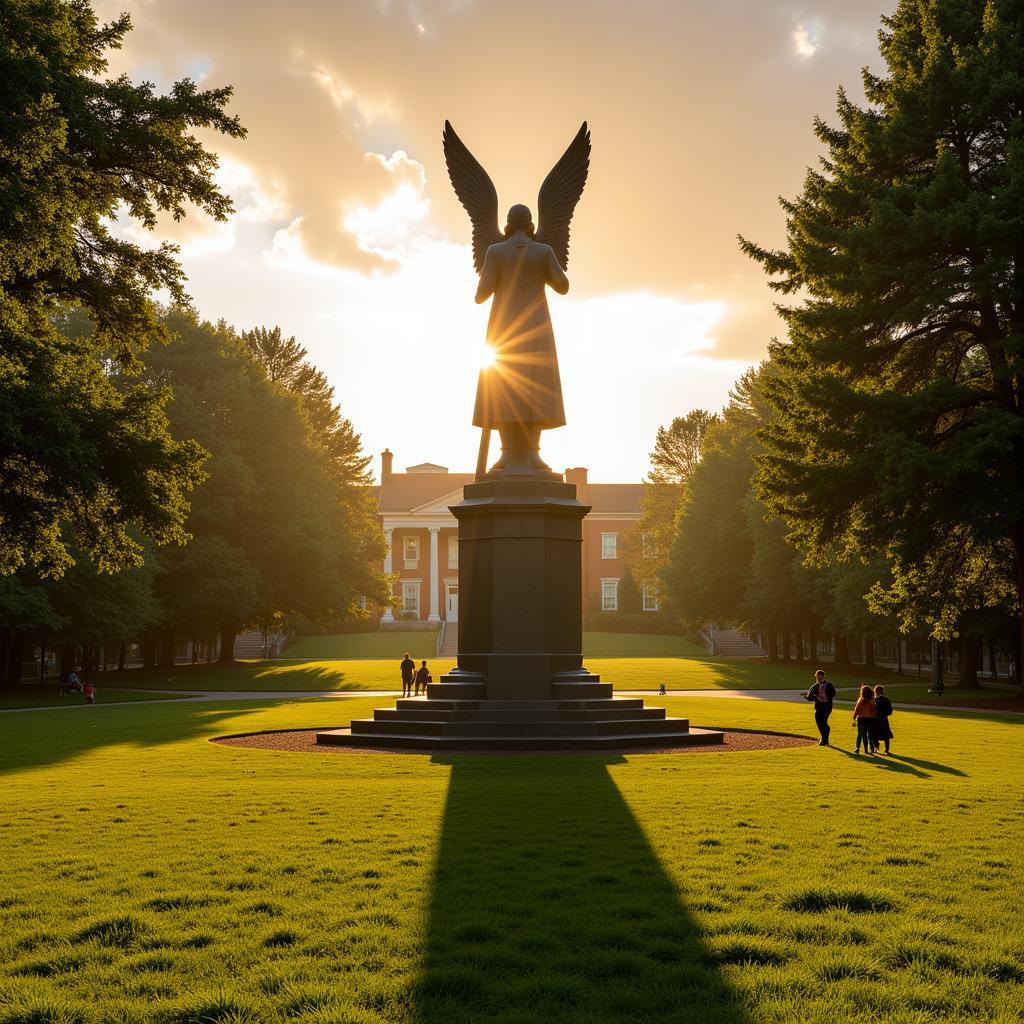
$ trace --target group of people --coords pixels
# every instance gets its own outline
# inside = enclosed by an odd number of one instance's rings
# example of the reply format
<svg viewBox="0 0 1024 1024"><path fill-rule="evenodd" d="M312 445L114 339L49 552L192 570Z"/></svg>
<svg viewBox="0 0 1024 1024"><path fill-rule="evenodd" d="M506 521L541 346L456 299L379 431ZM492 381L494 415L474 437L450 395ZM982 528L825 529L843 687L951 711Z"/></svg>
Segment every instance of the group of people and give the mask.
<svg viewBox="0 0 1024 1024"><path fill-rule="evenodd" d="M884 743L884 753L889 754L893 734L889 721L894 709L882 685L871 686L863 685L853 712L853 724L857 730L855 750L859 755L862 748L865 754L876 754ZM824 671L819 669L815 674L815 681L805 695L806 699L814 703L815 721L821 738L818 745L830 746L830 731L829 718L832 712L836 691L832 683L827 680Z"/></svg>
<svg viewBox="0 0 1024 1024"><path fill-rule="evenodd" d="M416 669L415 663L411 658L409 653L405 653L403 660L400 665L402 682L402 696L407 697L423 695L427 694L427 685L433 681L427 666L426 660L422 660L420 669Z"/></svg>
<svg viewBox="0 0 1024 1024"><path fill-rule="evenodd" d="M96 704L96 688L94 684L87 681L83 681L73 668L69 673L59 692L59 696L69 696L73 693L78 693L83 696L87 704Z"/></svg>

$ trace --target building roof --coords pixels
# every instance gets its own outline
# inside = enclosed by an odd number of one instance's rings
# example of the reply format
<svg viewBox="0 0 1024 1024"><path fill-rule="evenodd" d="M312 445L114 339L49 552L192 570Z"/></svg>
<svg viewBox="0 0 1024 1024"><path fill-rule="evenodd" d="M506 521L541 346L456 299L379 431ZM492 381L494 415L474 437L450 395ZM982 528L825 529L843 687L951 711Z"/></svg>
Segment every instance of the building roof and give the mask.
<svg viewBox="0 0 1024 1024"><path fill-rule="evenodd" d="M618 512L634 514L641 514L641 502L644 492L644 484L589 483L582 489L584 493L579 499L589 505L594 513L609 513Z"/></svg>
<svg viewBox="0 0 1024 1024"><path fill-rule="evenodd" d="M379 488L378 507L380 512L409 512L446 496L472 482L475 476L470 473L424 472L417 467L415 472L393 473L385 477ZM640 515L644 484L600 483L588 483L579 486L579 499L585 504L590 505L594 513L622 513L628 515Z"/></svg>
<svg viewBox="0 0 1024 1024"><path fill-rule="evenodd" d="M420 507L449 493L473 481L474 474L442 473L418 473L392 474L384 479L380 487L379 504L379 512L407 512Z"/></svg>

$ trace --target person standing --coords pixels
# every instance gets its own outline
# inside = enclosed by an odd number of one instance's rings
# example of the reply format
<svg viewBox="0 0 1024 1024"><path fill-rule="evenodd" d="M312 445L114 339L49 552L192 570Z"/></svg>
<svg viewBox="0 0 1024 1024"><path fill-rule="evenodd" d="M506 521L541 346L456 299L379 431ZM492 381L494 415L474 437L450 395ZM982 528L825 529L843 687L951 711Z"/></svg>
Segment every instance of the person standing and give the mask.
<svg viewBox="0 0 1024 1024"><path fill-rule="evenodd" d="M404 654L404 658L400 665L402 684L402 697L408 697L412 695L412 688L415 671L415 664L408 652Z"/></svg>
<svg viewBox="0 0 1024 1024"><path fill-rule="evenodd" d="M833 703L836 691L833 685L826 679L825 672L819 669L815 673L815 681L805 695L805 699L814 702L814 710L815 722L820 735L819 745L824 746L830 745L830 726L828 721L833 709Z"/></svg>
<svg viewBox="0 0 1024 1024"><path fill-rule="evenodd" d="M884 753L890 754L890 742L893 736L889 720L893 710L890 699L886 696L882 685L876 685L874 689L874 695L876 716L874 722L875 732L874 730L875 748L877 750L879 742L884 742Z"/></svg>
<svg viewBox="0 0 1024 1024"><path fill-rule="evenodd" d="M862 744L865 753L874 753L875 743L873 735L876 710L873 691L869 685L862 685L860 693L860 697L853 711L853 723L857 728L856 751L859 755Z"/></svg>

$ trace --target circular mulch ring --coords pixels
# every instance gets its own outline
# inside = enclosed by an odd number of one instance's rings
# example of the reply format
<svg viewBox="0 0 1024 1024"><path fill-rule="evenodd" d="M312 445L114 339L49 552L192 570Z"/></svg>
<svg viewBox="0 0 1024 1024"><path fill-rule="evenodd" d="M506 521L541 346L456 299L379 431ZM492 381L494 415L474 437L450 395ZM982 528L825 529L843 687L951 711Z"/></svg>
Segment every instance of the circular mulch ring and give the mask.
<svg viewBox="0 0 1024 1024"><path fill-rule="evenodd" d="M657 748L641 747L627 747L594 751L567 750L563 751L439 751L391 748L347 747L334 744L317 745L316 730L294 730L290 731L275 731L212 738L211 742L231 746L305 753L434 755L440 753L456 756L596 756L612 754L678 754L723 753L790 748L817 744L816 740L803 736L768 732L724 730L724 742L720 744Z"/></svg>

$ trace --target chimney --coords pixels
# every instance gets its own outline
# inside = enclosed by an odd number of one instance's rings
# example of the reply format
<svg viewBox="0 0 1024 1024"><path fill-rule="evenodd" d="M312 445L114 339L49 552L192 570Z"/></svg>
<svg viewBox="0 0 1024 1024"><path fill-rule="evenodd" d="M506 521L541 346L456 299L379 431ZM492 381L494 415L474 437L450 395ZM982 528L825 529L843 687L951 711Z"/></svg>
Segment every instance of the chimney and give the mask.
<svg viewBox="0 0 1024 1024"><path fill-rule="evenodd" d="M588 480L588 471L586 467L566 468L564 475L564 479L566 483L572 484L577 487L577 498L581 500L586 491Z"/></svg>
<svg viewBox="0 0 1024 1024"><path fill-rule="evenodd" d="M393 453L389 449L385 449L381 454L381 482L384 483L392 476Z"/></svg>

